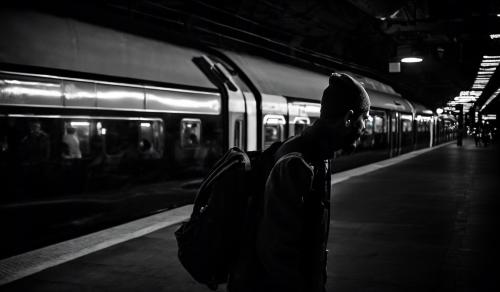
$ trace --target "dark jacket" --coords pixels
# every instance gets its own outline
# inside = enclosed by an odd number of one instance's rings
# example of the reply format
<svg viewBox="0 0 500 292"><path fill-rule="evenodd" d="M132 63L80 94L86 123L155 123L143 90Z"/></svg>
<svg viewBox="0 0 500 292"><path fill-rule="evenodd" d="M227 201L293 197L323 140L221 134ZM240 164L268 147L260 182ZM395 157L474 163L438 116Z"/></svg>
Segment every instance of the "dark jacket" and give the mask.
<svg viewBox="0 0 500 292"><path fill-rule="evenodd" d="M283 156L274 164L265 184L264 192L260 207L259 218L254 234L247 239L231 274L228 286L229 292L254 291L303 291L320 292L325 291L326 277L326 246L328 237L330 210L330 199L331 181L328 161L323 161L316 163L307 163L300 153L293 152Z"/></svg>

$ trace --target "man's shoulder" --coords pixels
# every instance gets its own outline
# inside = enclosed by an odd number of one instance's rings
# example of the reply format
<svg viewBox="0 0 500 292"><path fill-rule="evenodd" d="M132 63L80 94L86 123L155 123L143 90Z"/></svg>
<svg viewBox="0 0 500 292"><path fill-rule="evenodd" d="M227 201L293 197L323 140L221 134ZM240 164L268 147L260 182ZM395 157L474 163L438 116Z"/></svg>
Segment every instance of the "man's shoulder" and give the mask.
<svg viewBox="0 0 500 292"><path fill-rule="evenodd" d="M303 155L299 152L291 152L286 154L279 158L275 164L275 168L282 168L289 169L292 171L300 171L302 170L308 172L313 173L313 169L311 165L304 159Z"/></svg>

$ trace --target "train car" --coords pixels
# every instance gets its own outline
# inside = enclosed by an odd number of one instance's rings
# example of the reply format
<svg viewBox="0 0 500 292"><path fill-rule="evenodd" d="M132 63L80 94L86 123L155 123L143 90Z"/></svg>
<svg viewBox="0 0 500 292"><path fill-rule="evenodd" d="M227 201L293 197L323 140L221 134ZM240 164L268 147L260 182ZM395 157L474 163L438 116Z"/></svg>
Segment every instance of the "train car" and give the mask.
<svg viewBox="0 0 500 292"><path fill-rule="evenodd" d="M236 116L245 110L234 97L234 92L220 87L224 85L206 74L194 60L203 56L204 52L190 47L153 40L73 20L34 12L0 11L0 31L9 42L0 42L0 173L1 181L0 228L9 236L0 255L33 248L56 240L60 240L136 218L161 210L191 203L203 176L228 146L227 116L229 103Z"/></svg>
<svg viewBox="0 0 500 292"><path fill-rule="evenodd" d="M458 124L457 120L453 115L447 114L441 114L434 117L434 128L435 134L434 145L436 145L451 141L456 139Z"/></svg>
<svg viewBox="0 0 500 292"><path fill-rule="evenodd" d="M298 134L318 119L322 94L328 83L328 75L244 53L210 48L201 48L145 38L73 20L36 12L2 11L0 15L0 32L9 42L0 42L0 176L2 180L1 228L14 231L7 249L22 248L18 242L29 242L30 247L44 244L43 234L57 227L60 236L72 236L191 202L202 179L216 160L230 147L236 146L248 151L263 150L273 143ZM334 164L334 172L394 156L454 138L449 118L439 118L440 123L429 125L430 116L422 106L414 106L387 85L363 76L351 74L364 85L371 98L372 105L366 131L358 143L358 151L352 155L339 155ZM440 138L432 139L433 128ZM12 223L8 218L23 218Z"/></svg>
<svg viewBox="0 0 500 292"><path fill-rule="evenodd" d="M413 102L414 112L415 116L414 123L414 129L415 149L419 149L433 146L432 136L433 132L432 133L433 128L434 114L431 110L418 103Z"/></svg>

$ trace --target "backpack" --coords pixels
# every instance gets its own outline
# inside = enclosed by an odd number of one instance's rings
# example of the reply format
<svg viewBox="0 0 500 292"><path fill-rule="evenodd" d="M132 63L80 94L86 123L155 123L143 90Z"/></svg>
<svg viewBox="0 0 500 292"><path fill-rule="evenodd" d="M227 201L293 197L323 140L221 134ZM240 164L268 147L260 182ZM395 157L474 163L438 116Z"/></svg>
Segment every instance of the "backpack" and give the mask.
<svg viewBox="0 0 500 292"><path fill-rule="evenodd" d="M273 164L273 155L282 143L277 142L263 152L255 152L247 153L236 147L232 148L227 152L216 163L202 183L195 198L193 210L189 220L183 223L175 233L178 246L178 258L184 267L196 281L205 284L212 290L216 290L219 285L227 282L231 267L236 259L241 245L241 240L249 238L247 234L249 227L255 228L258 209L255 205L264 189L265 180Z"/></svg>

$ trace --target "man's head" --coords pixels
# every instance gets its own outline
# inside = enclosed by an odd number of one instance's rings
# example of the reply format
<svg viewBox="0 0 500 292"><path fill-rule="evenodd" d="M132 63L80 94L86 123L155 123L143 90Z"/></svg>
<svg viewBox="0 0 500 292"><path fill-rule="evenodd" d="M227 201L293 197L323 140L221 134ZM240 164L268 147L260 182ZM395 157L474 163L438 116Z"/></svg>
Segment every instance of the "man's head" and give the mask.
<svg viewBox="0 0 500 292"><path fill-rule="evenodd" d="M319 141L319 155L323 158L328 158L333 157L334 152L341 149L348 151L354 150L356 141L361 135L365 127L365 120L368 116L370 106L370 102L368 94L360 83L348 75L343 73L333 73L329 79L329 85L324 91L321 103L320 119L314 125L314 133L319 136L317 140Z"/></svg>
<svg viewBox="0 0 500 292"><path fill-rule="evenodd" d="M69 127L66 129L67 133L67 134L72 135L76 133L76 128L72 127Z"/></svg>
<svg viewBox="0 0 500 292"><path fill-rule="evenodd" d="M36 120L31 122L30 122L29 126L31 134L37 135L41 133L41 125L40 121Z"/></svg>

